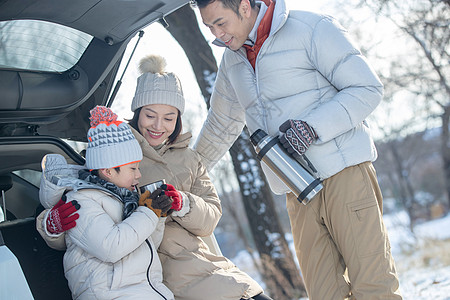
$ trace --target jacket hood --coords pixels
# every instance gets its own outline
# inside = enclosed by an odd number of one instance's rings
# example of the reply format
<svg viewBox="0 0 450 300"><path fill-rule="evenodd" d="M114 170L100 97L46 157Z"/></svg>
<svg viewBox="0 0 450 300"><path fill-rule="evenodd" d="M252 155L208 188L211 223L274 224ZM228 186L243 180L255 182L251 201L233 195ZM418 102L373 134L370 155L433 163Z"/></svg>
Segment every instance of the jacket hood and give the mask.
<svg viewBox="0 0 450 300"><path fill-rule="evenodd" d="M107 193L120 200L117 195L116 195L107 189L98 185L82 180L78 178L78 172L86 167L83 166L68 164L63 156L59 154L48 154L43 158L42 165L43 170L40 185L39 195L41 203L46 209L51 208L60 200L63 194L69 191L76 191L86 189L97 189Z"/></svg>

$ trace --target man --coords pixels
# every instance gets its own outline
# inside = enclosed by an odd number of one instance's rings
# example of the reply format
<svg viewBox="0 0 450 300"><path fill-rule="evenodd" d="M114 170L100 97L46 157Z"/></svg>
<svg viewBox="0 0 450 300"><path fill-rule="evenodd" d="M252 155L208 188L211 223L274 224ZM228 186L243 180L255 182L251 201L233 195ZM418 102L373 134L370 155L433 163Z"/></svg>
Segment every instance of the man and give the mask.
<svg viewBox="0 0 450 300"><path fill-rule="evenodd" d="M323 190L307 205L302 205L263 163L262 167L274 193L287 193L287 206L297 255L308 294L311 300L360 299L401 299L398 280L382 215L382 197L372 163L378 156L365 119L382 100L383 86L379 79L341 26L333 18L302 11L288 11L283 0L256 2L252 0L198 0L195 4L199 9L203 22L217 38L215 44L227 47L223 55L211 99L211 108L195 147L210 168L227 152L246 124L251 134L260 128L274 136L278 135L289 152L295 154L305 154L316 168L318 174L323 180Z"/></svg>

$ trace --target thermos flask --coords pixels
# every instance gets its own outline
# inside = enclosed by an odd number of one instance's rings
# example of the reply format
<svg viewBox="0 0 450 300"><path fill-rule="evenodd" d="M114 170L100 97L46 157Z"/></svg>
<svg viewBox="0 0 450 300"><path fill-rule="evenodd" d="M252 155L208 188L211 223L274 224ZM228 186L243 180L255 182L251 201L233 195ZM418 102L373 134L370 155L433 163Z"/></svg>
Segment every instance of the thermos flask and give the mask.
<svg viewBox="0 0 450 300"><path fill-rule="evenodd" d="M263 129L258 129L250 137L252 143L255 147L258 159L266 163L269 168L278 176L297 197L298 200L305 205L309 203L313 198L323 187L321 183L321 179L316 177L286 151L277 137L269 136Z"/></svg>

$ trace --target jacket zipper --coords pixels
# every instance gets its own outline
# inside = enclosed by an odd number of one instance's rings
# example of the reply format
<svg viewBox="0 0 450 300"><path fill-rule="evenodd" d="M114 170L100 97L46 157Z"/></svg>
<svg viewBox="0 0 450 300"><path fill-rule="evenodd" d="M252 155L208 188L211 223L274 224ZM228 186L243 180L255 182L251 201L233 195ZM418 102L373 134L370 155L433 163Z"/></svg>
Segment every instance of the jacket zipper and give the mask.
<svg viewBox="0 0 450 300"><path fill-rule="evenodd" d="M255 64L255 68L253 68L253 67L246 56L238 50L239 51L236 51L237 55L241 57L244 62L251 71L252 75L253 73L253 78L257 94L256 100L255 100L262 108L262 116L261 116L263 124L264 130L268 131L267 118L267 109L264 104L261 100L260 98L259 81L257 77L257 63L259 56L259 54L256 58ZM261 50L264 46L265 42L264 42L260 49L260 53L262 51ZM271 38L269 36L267 39ZM244 51L246 51L245 49L244 47Z"/></svg>
<svg viewBox="0 0 450 300"><path fill-rule="evenodd" d="M150 268L152 264L153 260L153 254L152 247L148 240L145 240L150 250L151 256L150 263L147 270L147 278L148 282L152 289L160 295L163 299L167 300L167 298L152 285L150 278Z"/></svg>

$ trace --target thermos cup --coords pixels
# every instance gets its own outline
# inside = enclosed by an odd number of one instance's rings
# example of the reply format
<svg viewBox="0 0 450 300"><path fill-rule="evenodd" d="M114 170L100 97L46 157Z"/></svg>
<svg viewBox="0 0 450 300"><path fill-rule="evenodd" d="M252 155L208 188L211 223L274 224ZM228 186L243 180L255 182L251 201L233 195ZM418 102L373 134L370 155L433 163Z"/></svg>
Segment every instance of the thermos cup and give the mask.
<svg viewBox="0 0 450 300"><path fill-rule="evenodd" d="M262 129L258 129L250 137L252 143L255 147L258 159L264 162L287 186L296 196L299 201L305 205L309 203L313 198L323 187L321 180L308 171L284 149L278 138L270 136Z"/></svg>
<svg viewBox="0 0 450 300"><path fill-rule="evenodd" d="M146 185L141 187L140 186L140 190L141 194L145 192L147 189L151 193L161 186L166 183L164 178L161 180L157 181Z"/></svg>

